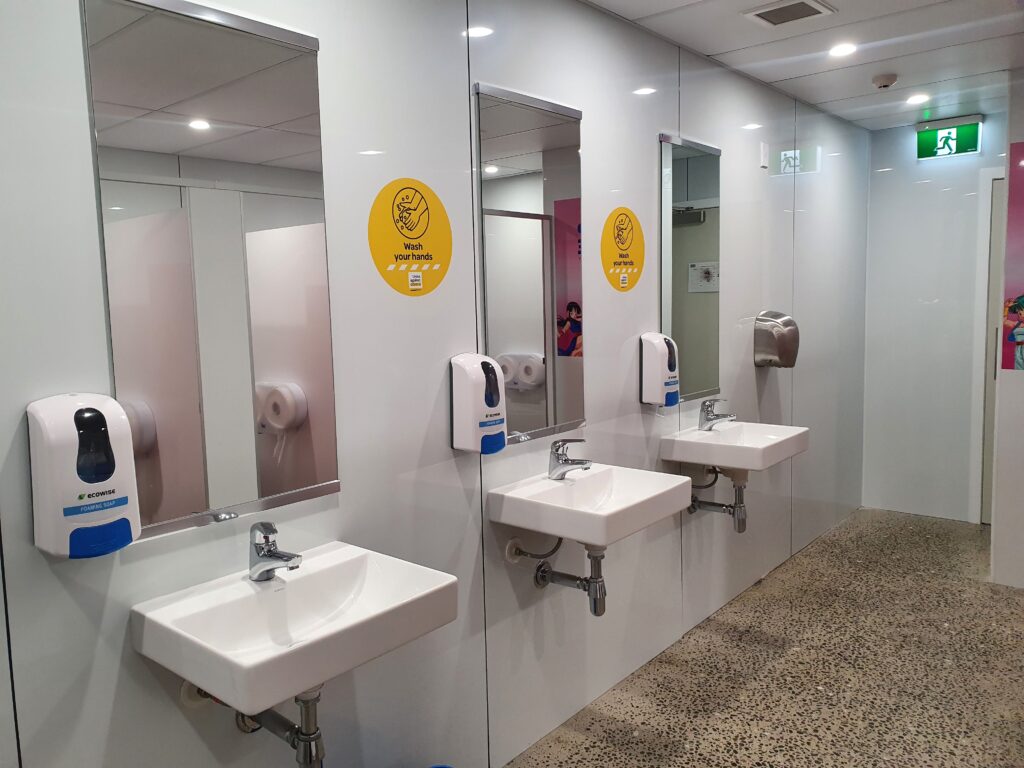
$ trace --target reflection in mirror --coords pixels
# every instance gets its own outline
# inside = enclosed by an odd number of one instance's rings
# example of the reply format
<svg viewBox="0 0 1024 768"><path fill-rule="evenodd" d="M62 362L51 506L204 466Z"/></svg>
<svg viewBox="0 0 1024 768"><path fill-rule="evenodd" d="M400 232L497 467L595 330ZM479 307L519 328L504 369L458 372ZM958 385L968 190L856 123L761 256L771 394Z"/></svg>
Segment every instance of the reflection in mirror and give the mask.
<svg viewBox="0 0 1024 768"><path fill-rule="evenodd" d="M481 179L485 352L500 364L505 380L510 443L537 435L538 430L559 431L576 427L583 419L583 358L584 350L581 257L580 115L577 111L478 85L478 115Z"/></svg>
<svg viewBox="0 0 1024 768"><path fill-rule="evenodd" d="M115 394L131 420L143 524L160 523L271 497L261 508L337 489L334 399L315 50L131 2L86 0L86 13L93 116L96 131Z"/></svg>
<svg viewBox="0 0 1024 768"><path fill-rule="evenodd" d="M684 401L719 393L719 150L710 147L663 137L661 146L662 164L662 332L674 339L679 349L680 361L680 396Z"/></svg>

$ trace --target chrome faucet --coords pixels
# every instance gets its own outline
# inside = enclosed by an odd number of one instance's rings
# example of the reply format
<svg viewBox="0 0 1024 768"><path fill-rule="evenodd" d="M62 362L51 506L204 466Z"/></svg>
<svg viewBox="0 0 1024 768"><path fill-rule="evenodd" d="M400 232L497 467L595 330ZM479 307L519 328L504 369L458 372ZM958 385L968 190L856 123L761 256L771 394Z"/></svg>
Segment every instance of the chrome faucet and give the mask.
<svg viewBox="0 0 1024 768"><path fill-rule="evenodd" d="M298 568L302 561L302 555L279 550L276 540L278 532L276 526L270 522L258 522L251 526L250 533L251 548L249 558L249 576L250 580L259 582L271 580L276 570L283 568L294 570Z"/></svg>
<svg viewBox="0 0 1024 768"><path fill-rule="evenodd" d="M548 474L550 480L564 480L567 474L574 470L590 470L592 463L589 459L572 459L568 457L568 445L574 443L584 443L584 439L563 439L554 441L551 445Z"/></svg>
<svg viewBox="0 0 1024 768"><path fill-rule="evenodd" d="M711 431L717 423L725 421L736 421L736 414L720 414L715 412L715 405L720 402L727 402L723 399L710 399L702 401L700 409L698 428L701 431Z"/></svg>

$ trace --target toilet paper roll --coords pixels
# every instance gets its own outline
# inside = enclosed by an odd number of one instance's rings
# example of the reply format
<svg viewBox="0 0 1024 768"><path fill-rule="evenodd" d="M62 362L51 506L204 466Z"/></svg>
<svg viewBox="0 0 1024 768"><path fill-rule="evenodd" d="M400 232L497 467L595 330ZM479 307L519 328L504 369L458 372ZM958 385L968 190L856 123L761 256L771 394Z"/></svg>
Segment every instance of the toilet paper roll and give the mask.
<svg viewBox="0 0 1024 768"><path fill-rule="evenodd" d="M122 404L129 423L132 438L133 454L137 456L144 456L151 452L156 443L156 424L154 415L148 405L141 401L129 401Z"/></svg>
<svg viewBox="0 0 1024 768"><path fill-rule="evenodd" d="M518 363L516 356L508 354L500 354L495 359L502 371L504 377L504 381L507 386L511 385L515 377L518 370Z"/></svg>
<svg viewBox="0 0 1024 768"><path fill-rule="evenodd" d="M525 388L535 388L545 383L545 368L543 357L537 354L522 354L519 364L517 377L521 385Z"/></svg>
<svg viewBox="0 0 1024 768"><path fill-rule="evenodd" d="M308 412L308 405L306 397L301 387L293 382L274 385L266 396L263 409L263 420L270 430L281 433L299 428L306 420Z"/></svg>

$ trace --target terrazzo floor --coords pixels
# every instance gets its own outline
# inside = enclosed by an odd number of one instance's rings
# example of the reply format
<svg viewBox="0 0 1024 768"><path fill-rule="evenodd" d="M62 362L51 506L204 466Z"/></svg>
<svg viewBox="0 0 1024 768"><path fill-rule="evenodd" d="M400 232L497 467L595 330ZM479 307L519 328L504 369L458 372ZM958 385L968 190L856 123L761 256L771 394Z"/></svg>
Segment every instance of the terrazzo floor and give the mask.
<svg viewBox="0 0 1024 768"><path fill-rule="evenodd" d="M508 768L726 768L892 768L1021 768L1024 764L1024 591L986 583L989 555L987 527L874 510L861 510L707 619L668 649L511 762Z"/></svg>

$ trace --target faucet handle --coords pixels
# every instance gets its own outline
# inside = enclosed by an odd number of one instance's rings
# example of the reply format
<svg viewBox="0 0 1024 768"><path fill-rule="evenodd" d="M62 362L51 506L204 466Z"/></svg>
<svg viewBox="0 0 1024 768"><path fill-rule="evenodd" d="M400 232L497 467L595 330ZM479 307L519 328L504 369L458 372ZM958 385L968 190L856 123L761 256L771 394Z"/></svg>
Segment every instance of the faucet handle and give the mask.
<svg viewBox="0 0 1024 768"><path fill-rule="evenodd" d="M559 439L552 442L551 447L551 452L558 455L565 455L570 444L587 442L585 439Z"/></svg>
<svg viewBox="0 0 1024 768"><path fill-rule="evenodd" d="M702 401L701 405L702 409L704 409L710 412L713 412L717 403L728 402L727 398L711 398Z"/></svg>
<svg viewBox="0 0 1024 768"><path fill-rule="evenodd" d="M265 521L260 521L252 525L250 529L250 534L251 540L255 543L268 543L272 542L278 533L276 526L273 522Z"/></svg>

